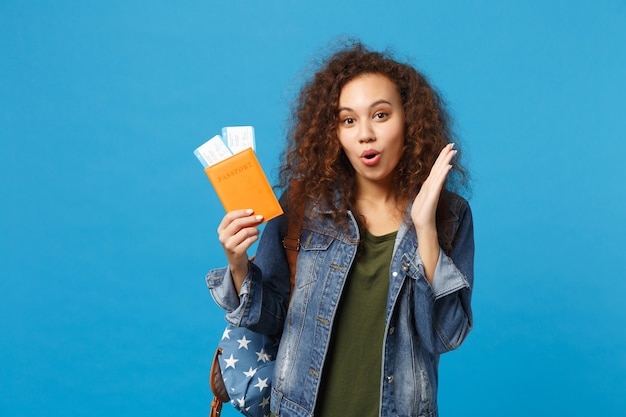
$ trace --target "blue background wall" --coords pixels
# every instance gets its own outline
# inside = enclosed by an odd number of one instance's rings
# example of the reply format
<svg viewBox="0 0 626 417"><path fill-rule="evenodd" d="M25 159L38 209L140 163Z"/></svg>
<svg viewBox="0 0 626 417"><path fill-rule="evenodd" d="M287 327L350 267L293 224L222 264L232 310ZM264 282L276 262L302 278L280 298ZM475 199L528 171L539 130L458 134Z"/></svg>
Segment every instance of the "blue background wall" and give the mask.
<svg viewBox="0 0 626 417"><path fill-rule="evenodd" d="M288 108L309 62L335 35L350 34L377 48L391 47L426 73L447 99L474 176L473 205L476 235L475 329L461 349L442 357L440 403L442 416L551 416L626 415L626 273L624 160L626 125L626 6L624 1L491 1L317 2L206 1L0 1L0 150L0 413L4 416L206 416L211 399L207 379L210 357L225 323L205 288L204 272L225 262L215 232L223 211L192 150L227 125L251 124L256 127L258 155L269 174L278 166ZM237 415L227 406L226 416Z"/></svg>

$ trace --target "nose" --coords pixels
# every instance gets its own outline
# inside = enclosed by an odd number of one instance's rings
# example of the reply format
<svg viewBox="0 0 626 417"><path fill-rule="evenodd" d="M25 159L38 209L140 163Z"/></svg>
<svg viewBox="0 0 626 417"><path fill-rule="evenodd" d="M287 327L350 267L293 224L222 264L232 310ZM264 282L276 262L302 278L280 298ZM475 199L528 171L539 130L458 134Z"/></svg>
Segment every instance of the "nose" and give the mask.
<svg viewBox="0 0 626 417"><path fill-rule="evenodd" d="M370 121L366 120L359 123L359 128L358 137L359 143L368 143L376 140L376 138Z"/></svg>

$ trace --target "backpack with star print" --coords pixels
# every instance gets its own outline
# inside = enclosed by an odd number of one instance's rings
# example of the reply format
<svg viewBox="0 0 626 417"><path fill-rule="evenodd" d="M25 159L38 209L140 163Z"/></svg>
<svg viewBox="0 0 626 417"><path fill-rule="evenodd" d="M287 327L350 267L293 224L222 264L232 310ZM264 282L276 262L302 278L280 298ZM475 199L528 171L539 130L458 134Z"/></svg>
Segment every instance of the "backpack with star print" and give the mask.
<svg viewBox="0 0 626 417"><path fill-rule="evenodd" d="M224 331L220 343L221 353L217 357L226 393L232 406L246 416L251 417L258 417L269 416L270 392L270 387L274 371L274 362L278 348L278 340L250 331L249 329L228 325Z"/></svg>
<svg viewBox="0 0 626 417"><path fill-rule="evenodd" d="M214 396L211 407L210 417L220 417L223 403L229 402L239 411L247 417L270 417L270 395L276 355L278 350L279 340L266 335L259 334L245 328L227 324L214 356L210 372L210 385ZM296 215L295 219L290 219L288 226L288 232L283 241L290 270L290 283L293 290L295 282L295 268L299 247L301 227L301 217Z"/></svg>

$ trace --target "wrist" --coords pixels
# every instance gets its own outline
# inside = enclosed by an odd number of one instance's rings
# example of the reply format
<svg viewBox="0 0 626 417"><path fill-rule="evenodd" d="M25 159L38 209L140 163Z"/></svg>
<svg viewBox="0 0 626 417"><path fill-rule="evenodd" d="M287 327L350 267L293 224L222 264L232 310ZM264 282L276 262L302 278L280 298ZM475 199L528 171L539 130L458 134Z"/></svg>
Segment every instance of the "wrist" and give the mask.
<svg viewBox="0 0 626 417"><path fill-rule="evenodd" d="M229 267L231 276L234 284L238 292L243 282L249 273L250 268L249 266L249 262L246 260L245 264L239 265L235 265L231 264Z"/></svg>
<svg viewBox="0 0 626 417"><path fill-rule="evenodd" d="M421 226L415 225L415 230L418 237L428 238L431 237L437 238L437 230L436 225L432 224L426 224L428 225L423 225Z"/></svg>

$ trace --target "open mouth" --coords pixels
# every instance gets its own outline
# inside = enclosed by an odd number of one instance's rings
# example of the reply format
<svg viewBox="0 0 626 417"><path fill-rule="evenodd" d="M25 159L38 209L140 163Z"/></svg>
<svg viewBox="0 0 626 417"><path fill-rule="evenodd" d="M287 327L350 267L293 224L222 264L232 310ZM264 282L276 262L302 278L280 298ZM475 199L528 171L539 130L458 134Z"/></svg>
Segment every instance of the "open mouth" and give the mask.
<svg viewBox="0 0 626 417"><path fill-rule="evenodd" d="M367 150L362 153L361 158L362 162L366 165L370 166L376 164L380 158L380 154L376 151L372 150Z"/></svg>

